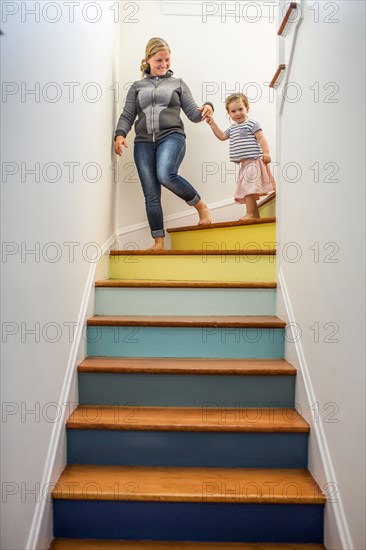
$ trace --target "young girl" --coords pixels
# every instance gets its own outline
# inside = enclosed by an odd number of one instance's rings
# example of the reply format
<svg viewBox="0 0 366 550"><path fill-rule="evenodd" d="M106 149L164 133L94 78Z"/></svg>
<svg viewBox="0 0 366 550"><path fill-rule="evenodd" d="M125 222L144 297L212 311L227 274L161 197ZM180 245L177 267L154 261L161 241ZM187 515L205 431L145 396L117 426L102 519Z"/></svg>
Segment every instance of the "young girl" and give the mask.
<svg viewBox="0 0 366 550"><path fill-rule="evenodd" d="M274 181L267 165L271 162L268 144L259 123L248 116L249 104L246 95L238 93L228 96L225 103L227 113L234 122L227 130L223 131L218 127L212 116L208 117L207 121L217 138L222 141L230 139L229 149L230 153L230 160L240 165L235 196L235 201L246 205L246 215L241 220L260 217L256 201L261 195L270 193L274 188Z"/></svg>

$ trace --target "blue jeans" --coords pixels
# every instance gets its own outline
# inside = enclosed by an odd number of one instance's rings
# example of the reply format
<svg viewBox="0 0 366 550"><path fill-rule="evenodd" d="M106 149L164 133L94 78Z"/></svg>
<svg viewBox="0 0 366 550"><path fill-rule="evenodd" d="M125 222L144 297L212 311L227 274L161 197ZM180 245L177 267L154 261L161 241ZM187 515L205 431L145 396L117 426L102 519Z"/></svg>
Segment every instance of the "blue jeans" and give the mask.
<svg viewBox="0 0 366 550"><path fill-rule="evenodd" d="M152 237L165 237L163 214L161 203L161 186L165 187L184 200L189 205L193 206L200 201L200 196L190 183L180 176L177 173L186 151L185 137L178 133L173 133L157 142L135 142L134 147L134 158L140 180L145 198L146 211Z"/></svg>

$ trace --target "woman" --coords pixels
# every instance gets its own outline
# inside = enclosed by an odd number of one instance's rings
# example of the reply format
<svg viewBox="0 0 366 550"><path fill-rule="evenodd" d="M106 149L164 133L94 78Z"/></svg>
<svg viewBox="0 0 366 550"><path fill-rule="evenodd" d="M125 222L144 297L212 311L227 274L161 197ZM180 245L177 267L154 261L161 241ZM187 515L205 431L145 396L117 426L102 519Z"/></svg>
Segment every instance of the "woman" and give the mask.
<svg viewBox="0 0 366 550"><path fill-rule="evenodd" d="M184 126L180 116L181 108L192 122L200 122L213 113L212 103L206 103L201 107L197 106L188 87L182 79L173 77L173 73L170 69L170 48L162 38L150 38L146 46L145 57L141 63L142 79L133 83L128 92L124 109L119 119L115 135L115 151L117 155L122 156L123 147L128 147L126 137L135 121L134 158L145 198L147 216L152 236L155 242L151 249L156 251L164 249L164 239L165 235L161 199L161 186L164 186L196 209L199 215L199 224L211 224L210 211L192 185L178 174L179 167L184 157L186 148Z"/></svg>

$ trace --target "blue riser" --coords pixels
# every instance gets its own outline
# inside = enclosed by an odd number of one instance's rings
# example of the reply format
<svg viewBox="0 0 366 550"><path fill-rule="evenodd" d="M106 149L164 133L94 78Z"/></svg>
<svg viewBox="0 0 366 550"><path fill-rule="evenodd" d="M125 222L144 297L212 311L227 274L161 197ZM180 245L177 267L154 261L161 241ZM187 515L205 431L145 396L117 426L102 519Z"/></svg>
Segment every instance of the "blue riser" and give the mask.
<svg viewBox="0 0 366 550"><path fill-rule="evenodd" d="M262 408L266 407L279 408L294 407L295 383L295 376L262 376L167 374L161 374L89 373L79 373L78 379L79 395L79 404L85 404L131 406L151 406L194 407L209 406L213 408L233 407L242 408Z"/></svg>
<svg viewBox="0 0 366 550"><path fill-rule="evenodd" d="M68 464L88 464L134 466L218 467L271 468L307 468L307 433L250 433L198 432L98 430L90 430L68 429Z"/></svg>
<svg viewBox="0 0 366 550"><path fill-rule="evenodd" d="M276 289L254 289L203 288L97 288L95 295L95 315L102 315L275 315L276 305Z"/></svg>
<svg viewBox="0 0 366 550"><path fill-rule="evenodd" d="M215 327L138 327L89 326L87 332L87 354L91 356L155 357L192 357L225 358L284 358L284 329L258 329Z"/></svg>
<svg viewBox="0 0 366 550"><path fill-rule="evenodd" d="M54 503L54 537L144 540L157 540L255 542L321 543L323 539L323 505L254 504L157 502L137 502L90 500L81 501L56 499Z"/></svg>

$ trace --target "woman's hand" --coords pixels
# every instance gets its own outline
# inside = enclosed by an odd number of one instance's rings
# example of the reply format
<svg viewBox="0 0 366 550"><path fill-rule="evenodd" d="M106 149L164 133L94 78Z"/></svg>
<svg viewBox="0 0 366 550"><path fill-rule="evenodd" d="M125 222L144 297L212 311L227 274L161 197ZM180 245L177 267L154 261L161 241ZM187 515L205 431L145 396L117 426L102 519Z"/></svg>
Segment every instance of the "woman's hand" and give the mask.
<svg viewBox="0 0 366 550"><path fill-rule="evenodd" d="M123 136L120 135L116 137L115 144L115 153L119 156L121 156L123 151L123 147L129 148L127 142Z"/></svg>
<svg viewBox="0 0 366 550"><path fill-rule="evenodd" d="M263 154L263 161L265 164L269 164L271 162L271 158L269 153L265 152Z"/></svg>
<svg viewBox="0 0 366 550"><path fill-rule="evenodd" d="M212 117L213 111L212 107L210 105L206 104L201 107L199 107L199 110L202 111L202 120L204 120L208 117Z"/></svg>

